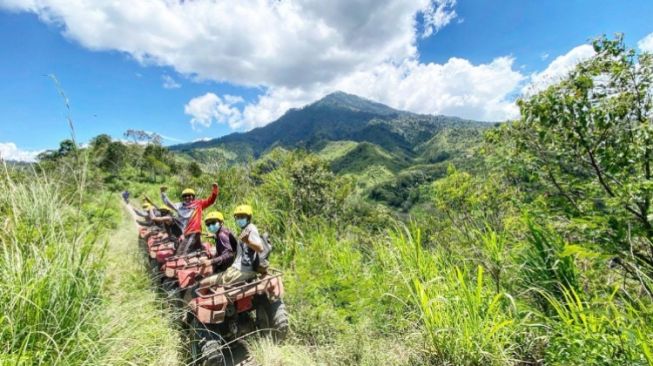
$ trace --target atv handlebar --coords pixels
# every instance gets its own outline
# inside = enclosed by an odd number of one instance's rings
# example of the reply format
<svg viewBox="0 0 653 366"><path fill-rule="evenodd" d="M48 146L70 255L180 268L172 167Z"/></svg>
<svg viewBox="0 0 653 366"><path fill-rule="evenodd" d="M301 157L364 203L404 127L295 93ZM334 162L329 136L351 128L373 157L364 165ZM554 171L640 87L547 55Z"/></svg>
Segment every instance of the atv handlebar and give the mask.
<svg viewBox="0 0 653 366"><path fill-rule="evenodd" d="M202 264L202 262L198 262L193 264L189 263L188 262L185 266L184 264L184 270L192 268L204 266ZM208 255L207 258L208 260Z"/></svg>
<svg viewBox="0 0 653 366"><path fill-rule="evenodd" d="M196 252L186 253L188 254L177 255L169 257L168 260L190 259L204 255L206 255L207 254L202 251L194 251Z"/></svg>

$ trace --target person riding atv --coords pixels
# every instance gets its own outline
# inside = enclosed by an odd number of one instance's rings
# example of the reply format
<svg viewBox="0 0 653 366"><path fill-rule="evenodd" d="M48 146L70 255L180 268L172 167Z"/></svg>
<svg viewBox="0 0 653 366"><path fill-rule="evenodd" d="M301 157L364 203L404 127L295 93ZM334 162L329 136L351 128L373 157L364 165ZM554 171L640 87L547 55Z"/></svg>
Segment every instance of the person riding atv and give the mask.
<svg viewBox="0 0 653 366"><path fill-rule="evenodd" d="M222 213L218 211L208 213L204 221L208 231L211 233L215 241L215 246L216 252L214 257L203 261L202 265L206 267L213 266L213 273L218 273L223 271L230 267L234 260L234 251L236 250L238 243L231 231L224 226L224 217Z"/></svg>
<svg viewBox="0 0 653 366"><path fill-rule="evenodd" d="M175 240L182 236L182 230L177 219L173 215L173 209L164 204L157 207L158 211L160 215L158 217L154 215L154 211L150 211L149 219L155 224L159 225L165 230L169 237L173 238Z"/></svg>
<svg viewBox="0 0 653 366"><path fill-rule="evenodd" d="M252 222L253 211L251 206L247 205L241 205L236 207L234 214L235 221L241 230L238 237L239 241L237 248L237 255L232 265L225 271L206 278L200 281L200 287L204 287L218 285L227 285L248 280L256 277L258 273L257 265L260 261L259 255L265 250L266 246L256 227Z"/></svg>
<svg viewBox="0 0 653 366"><path fill-rule="evenodd" d="M254 333L271 336L274 341L284 340L288 330L288 318L282 298L284 291L280 271L267 267L267 257L271 248L266 237L260 235L257 228L252 222L253 211L250 205L239 205L234 212L234 217L240 229L236 260L227 270L204 279L188 291L184 301L191 310L187 320L191 334L191 356L195 363L204 366L225 364L237 340Z"/></svg>
<svg viewBox="0 0 653 366"><path fill-rule="evenodd" d="M132 206L130 205L132 204L127 203L128 206L130 206L134 213L138 216L144 218L144 221L137 221L138 224L142 226L148 226L152 225L152 223L150 219L150 214L154 211L154 207L149 203L145 202L141 205L142 209L138 209ZM153 213L156 214L156 212Z"/></svg>
<svg viewBox="0 0 653 366"><path fill-rule="evenodd" d="M200 279L213 274L223 272L232 265L237 248L238 242L232 233L224 225L224 217L222 212L214 211L207 214L204 221L211 238L214 239L215 244L214 248L205 252L206 256L203 256L196 265L185 256L172 257L178 261L171 263L174 266L183 263L186 267L176 271L180 286L184 289L188 287L188 291L183 291L182 297L187 302L192 298L192 294L199 286ZM207 243L203 244L206 248ZM171 274L175 272L170 271Z"/></svg>
<svg viewBox="0 0 653 366"><path fill-rule="evenodd" d="M219 187L217 183L213 183L211 196L203 200L196 199L196 194L193 189L187 188L182 191L181 197L183 201L179 203L172 203L166 194L167 187L163 186L160 189L162 201L167 205L175 210L183 231L180 240L180 244L175 254L180 255L186 254L190 251L201 250L201 233L202 211L214 203L219 193Z"/></svg>

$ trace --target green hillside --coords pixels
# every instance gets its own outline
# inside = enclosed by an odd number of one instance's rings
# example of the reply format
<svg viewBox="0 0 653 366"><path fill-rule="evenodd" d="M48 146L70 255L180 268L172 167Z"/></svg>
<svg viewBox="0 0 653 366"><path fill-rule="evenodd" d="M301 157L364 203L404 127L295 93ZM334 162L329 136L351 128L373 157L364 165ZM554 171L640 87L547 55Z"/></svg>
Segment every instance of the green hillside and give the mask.
<svg viewBox="0 0 653 366"><path fill-rule="evenodd" d="M366 142L361 142L355 147L343 155L331 162L331 169L337 174L361 172L367 168L374 165L382 166L393 172L397 172L411 164L410 160L400 155L394 155L386 151L379 146Z"/></svg>
<svg viewBox="0 0 653 366"><path fill-rule="evenodd" d="M382 104L337 91L310 105L289 111L277 120L263 127L244 133L237 133L211 140L169 147L172 151L205 163L211 161L233 163L261 157L276 147L291 149L301 148L316 153L329 162L330 169L337 174L350 176L363 183L359 184L360 192L369 198L406 211L419 200L416 191L421 186L442 177L447 165L452 163L463 169L475 167L475 151L481 144L484 133L492 124L469 121L453 117L422 115L396 110ZM388 174L397 175L397 180L393 182L386 181ZM370 179L375 168L382 176Z"/></svg>
<svg viewBox="0 0 653 366"><path fill-rule="evenodd" d="M329 141L324 143L322 148L318 150L320 157L325 160L330 162L339 158L343 156L348 153L355 148L358 144L357 142L345 140L339 141Z"/></svg>
<svg viewBox="0 0 653 366"><path fill-rule="evenodd" d="M299 109L291 109L278 119L264 126L245 133L236 133L211 140L171 146L170 150L183 152L214 147L222 147L227 150L239 152L241 161L251 157L257 157L276 146L287 148L305 148L311 150L318 150L330 141L345 141L368 142L378 145L391 152L412 153L415 147L429 140L442 129L449 128L481 129L487 127L486 123L475 122L453 117L422 115L396 110L379 103L373 102L353 95L337 92L328 95L316 102Z"/></svg>

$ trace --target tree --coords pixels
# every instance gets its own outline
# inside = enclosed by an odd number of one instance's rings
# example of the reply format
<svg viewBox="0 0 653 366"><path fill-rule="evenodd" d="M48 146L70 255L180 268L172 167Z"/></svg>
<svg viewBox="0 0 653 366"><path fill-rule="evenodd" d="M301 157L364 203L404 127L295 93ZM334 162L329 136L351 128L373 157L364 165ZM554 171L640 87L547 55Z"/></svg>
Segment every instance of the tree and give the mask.
<svg viewBox="0 0 653 366"><path fill-rule="evenodd" d="M76 146L74 142L69 139L67 139L60 142L60 146L57 152L57 156L60 157L66 156L70 154L72 152L76 150Z"/></svg>
<svg viewBox="0 0 653 366"><path fill-rule="evenodd" d="M100 168L104 169L104 170L113 174L118 174L125 165L127 156L127 147L119 141L115 141L108 144L105 152L99 164Z"/></svg>
<svg viewBox="0 0 653 366"><path fill-rule="evenodd" d="M69 139L61 140L58 150L47 150L39 154L38 154L37 158L40 162L44 163L49 161L53 162L61 158L69 155L76 150L76 146L73 141Z"/></svg>
<svg viewBox="0 0 653 366"><path fill-rule="evenodd" d="M309 155L293 162L289 168L289 176L293 186L293 206L306 216L313 216L320 215L331 216L335 214L339 211L342 204L342 198L339 194L340 187L335 176L329 169L326 163L317 157Z"/></svg>
<svg viewBox="0 0 653 366"><path fill-rule="evenodd" d="M112 142L112 139L109 135L105 134L101 134L91 139L91 140L89 144L92 149L96 151L102 150L103 149Z"/></svg>
<svg viewBox="0 0 653 366"><path fill-rule="evenodd" d="M201 176L203 172L200 166L197 162L193 161L188 166L188 171L193 177L197 178Z"/></svg>
<svg viewBox="0 0 653 366"><path fill-rule="evenodd" d="M153 132L149 132L142 130L129 129L122 135L128 139L132 139L134 143L138 144L144 142L150 144L161 145L161 136Z"/></svg>
<svg viewBox="0 0 653 366"><path fill-rule="evenodd" d="M650 54L639 54L625 46L621 35L612 40L602 37L593 42L595 56L577 66L563 81L528 99L518 101L522 118L509 129L522 164L528 167L530 172L566 202L565 214L569 217L582 217L594 219L599 229L606 227L602 250L616 255L625 270L638 279L642 272L653 277L653 230L651 213L653 197L653 100L653 59Z"/></svg>

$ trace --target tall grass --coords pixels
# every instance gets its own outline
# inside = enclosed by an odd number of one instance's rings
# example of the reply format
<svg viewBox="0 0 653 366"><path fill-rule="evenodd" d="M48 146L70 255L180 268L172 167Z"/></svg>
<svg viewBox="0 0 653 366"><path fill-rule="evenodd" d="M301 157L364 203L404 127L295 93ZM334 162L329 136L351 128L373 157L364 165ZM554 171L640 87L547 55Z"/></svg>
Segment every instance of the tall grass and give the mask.
<svg viewBox="0 0 653 366"><path fill-rule="evenodd" d="M0 364L37 365L175 365L179 363L178 347L185 345L172 323L173 317L165 302L154 294L144 265L139 258L135 226L125 214L121 215L117 206L118 197L100 190L83 196L85 200L79 205L79 192L71 192L67 176L39 174L31 170L20 170L3 166L0 182L0 311Z"/></svg>
<svg viewBox="0 0 653 366"><path fill-rule="evenodd" d="M495 293L486 282L483 267L466 266L450 259L450 255L438 249L425 249L422 242L420 230L414 226L411 230L404 228L392 233L392 250L387 250L384 259L398 273L410 295L406 300L418 317L424 331L425 343L431 362L438 364L467 365L501 365L513 363L516 358L517 337L521 321L517 315L517 308L512 296L506 293Z"/></svg>
<svg viewBox="0 0 653 366"><path fill-rule="evenodd" d="M85 218L77 215L77 209L62 197L60 184L45 176L34 173L16 173L5 166L0 179L0 215L3 227L0 231L0 328L1 359L29 364L65 365L82 363L98 351L96 344L90 340L98 338L97 328L93 326L94 308L100 301L100 292L103 270L102 254L104 250L103 244L96 241L96 236L91 232L94 228L83 225ZM86 227L74 233L73 227Z"/></svg>
<svg viewBox="0 0 653 366"><path fill-rule="evenodd" d="M511 226L489 225L484 215L469 218L472 224L451 229L447 223L432 228L424 224L400 224L385 210L362 204L360 197L348 196L337 210L324 213L301 210L295 193L300 185L295 178L297 164L291 161L270 166L220 167L198 178L170 177L171 196L186 186L196 187L202 197L216 176L222 190L214 208L225 212L227 227L235 228L229 214L236 204L249 203L255 207L254 221L261 230L270 232L275 248L271 263L285 271L286 300L291 319L291 334L285 344L278 346L264 340L249 339L253 357L261 365L317 364L322 365L409 365L422 364L445 365L468 365L575 364L579 359L588 364L645 364L651 361L652 337L651 304L628 292L625 285L617 291L589 288L602 277L593 272L590 282L564 239L548 226L546 220L534 226L511 216ZM103 359L105 364L158 364L175 363L174 351L162 358L155 355L174 348L174 330L166 337L166 309L156 309L156 301L135 296L147 292L148 287L138 270L119 267L105 288L113 299L128 303L121 307L110 301L103 333L114 339ZM138 183L133 191L157 197L159 187ZM301 173L320 178L310 168ZM446 230L464 230L456 235L446 235ZM116 321L120 313L128 313L124 320ZM133 309L145 309L137 316ZM518 234L511 229L520 224ZM309 181L320 183L322 178Z"/></svg>
<svg viewBox="0 0 653 366"><path fill-rule="evenodd" d="M653 360L650 352L653 334L651 323L651 314L643 303L625 304L614 298L621 289L617 288L603 298L587 298L583 293L571 288L561 290L562 298L543 291L542 295L554 311L553 321L549 321L548 327L550 338L545 359L546 363L555 364L561 360L582 359L586 364L597 365L650 365Z"/></svg>

